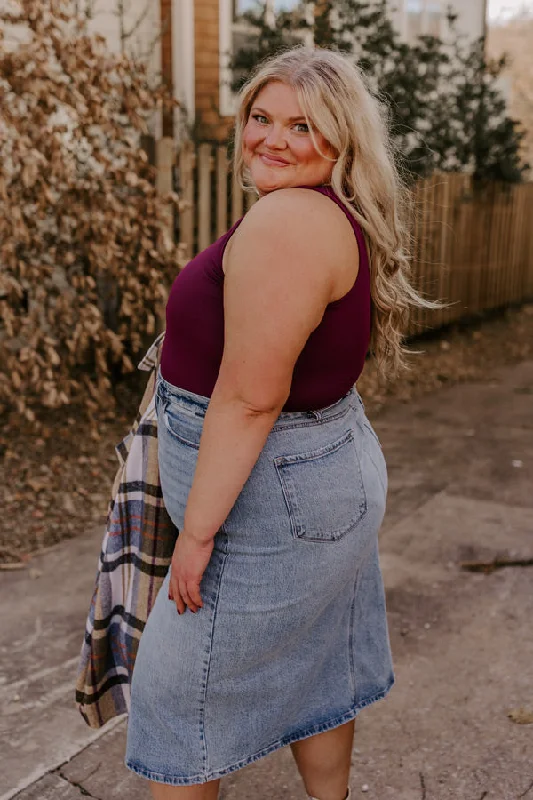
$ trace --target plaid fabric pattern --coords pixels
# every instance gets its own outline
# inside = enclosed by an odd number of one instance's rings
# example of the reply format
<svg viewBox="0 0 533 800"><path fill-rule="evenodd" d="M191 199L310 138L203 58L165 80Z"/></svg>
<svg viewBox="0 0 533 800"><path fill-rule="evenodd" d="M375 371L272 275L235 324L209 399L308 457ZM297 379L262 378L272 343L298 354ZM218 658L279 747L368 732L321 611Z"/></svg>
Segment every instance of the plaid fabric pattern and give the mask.
<svg viewBox="0 0 533 800"><path fill-rule="evenodd" d="M151 372L136 418L130 431L116 449L120 465L115 477L93 594L86 624L76 683L76 703L89 727L99 728L112 718L129 710L131 677L141 634L169 566L178 532L164 507L159 477L157 445L157 419L155 409L155 382L163 338L162 333L152 345L139 365L139 369Z"/></svg>

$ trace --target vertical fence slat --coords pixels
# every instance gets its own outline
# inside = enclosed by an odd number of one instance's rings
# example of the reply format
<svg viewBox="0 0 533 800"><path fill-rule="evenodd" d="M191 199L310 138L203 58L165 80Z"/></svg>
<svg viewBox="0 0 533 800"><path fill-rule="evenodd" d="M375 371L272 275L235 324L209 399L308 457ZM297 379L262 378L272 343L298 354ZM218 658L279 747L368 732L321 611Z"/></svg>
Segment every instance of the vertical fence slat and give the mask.
<svg viewBox="0 0 533 800"><path fill-rule="evenodd" d="M249 191L245 193L244 202L245 200L245 210L248 211L257 201L259 199L255 192Z"/></svg>
<svg viewBox="0 0 533 800"><path fill-rule="evenodd" d="M527 264L524 258L523 249L521 246L523 233L527 226L523 205L521 201L523 196L519 189L523 188L519 186L513 186L512 207L509 213L510 218L507 224L510 229L512 229L513 237L512 248L511 253L514 266L514 273L515 277L513 289L513 297L515 302L526 296L526 282L525 277L527 269Z"/></svg>
<svg viewBox="0 0 533 800"><path fill-rule="evenodd" d="M509 295L512 302L520 298L522 264L520 255L520 236L523 223L517 187L512 187L511 191L506 197L506 203L504 217L507 243L506 252L502 254L502 266L506 279L503 283L502 301ZM507 278L507 270L504 263L508 261L509 273Z"/></svg>
<svg viewBox="0 0 533 800"><path fill-rule="evenodd" d="M198 152L198 247L200 251L208 247L211 243L211 144L204 144L199 145Z"/></svg>
<svg viewBox="0 0 533 800"><path fill-rule="evenodd" d="M226 150L226 144L217 146L216 159L216 201L217 205L216 212L216 225L217 237L221 236L228 230L228 195L228 189L227 185L228 181L228 166Z"/></svg>
<svg viewBox="0 0 533 800"><path fill-rule="evenodd" d="M525 195L524 204L524 217L527 223L523 226L524 240L524 247L525 257L527 261L529 276L527 298L533 298L533 233L530 221L531 215L531 209L533 206L533 184L528 184L527 189L527 195L525 187L523 190ZM529 208L529 214L527 211Z"/></svg>
<svg viewBox="0 0 533 800"><path fill-rule="evenodd" d="M180 149L178 160L180 193L184 206L180 213L180 240L183 245L186 258L191 259L193 255L194 247L194 178L195 154L193 145L188 142L184 142Z"/></svg>
<svg viewBox="0 0 533 800"><path fill-rule="evenodd" d="M525 185L518 187L520 202L522 220L520 253L524 264L524 272L523 293L526 299L533 299L533 235L531 221L533 202L533 182Z"/></svg>
<svg viewBox="0 0 533 800"><path fill-rule="evenodd" d="M232 193L231 216L232 225L243 216L244 209L243 206L243 191L234 175L232 181Z"/></svg>

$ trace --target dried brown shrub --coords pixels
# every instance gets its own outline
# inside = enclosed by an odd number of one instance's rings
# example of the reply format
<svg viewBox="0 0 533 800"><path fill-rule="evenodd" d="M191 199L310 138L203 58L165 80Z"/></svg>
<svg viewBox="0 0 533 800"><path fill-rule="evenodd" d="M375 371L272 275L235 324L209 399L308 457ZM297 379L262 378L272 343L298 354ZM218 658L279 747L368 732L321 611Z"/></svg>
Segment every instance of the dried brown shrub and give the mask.
<svg viewBox="0 0 533 800"><path fill-rule="evenodd" d="M123 55L110 54L102 37L88 36L66 0L20 0L0 18L0 291L0 411L15 410L31 421L40 407L54 408L80 399L90 411L111 402L110 369L126 372L156 326L156 316L165 296L165 288L181 264L181 250L168 236L168 205L180 206L177 195L159 197L154 186L154 172L139 141L155 111L169 101L162 89L151 86L144 67ZM27 35L17 46L4 46L12 23Z"/></svg>

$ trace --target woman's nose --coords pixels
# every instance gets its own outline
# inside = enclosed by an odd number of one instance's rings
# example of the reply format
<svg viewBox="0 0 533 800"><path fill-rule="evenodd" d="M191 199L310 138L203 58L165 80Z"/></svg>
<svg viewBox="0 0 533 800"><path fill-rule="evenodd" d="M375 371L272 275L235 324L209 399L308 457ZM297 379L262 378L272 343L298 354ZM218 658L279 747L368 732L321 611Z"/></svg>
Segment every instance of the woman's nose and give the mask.
<svg viewBox="0 0 533 800"><path fill-rule="evenodd" d="M265 139L265 143L268 147L277 148L284 148L286 145L285 137L283 127L273 124L269 129L267 135Z"/></svg>

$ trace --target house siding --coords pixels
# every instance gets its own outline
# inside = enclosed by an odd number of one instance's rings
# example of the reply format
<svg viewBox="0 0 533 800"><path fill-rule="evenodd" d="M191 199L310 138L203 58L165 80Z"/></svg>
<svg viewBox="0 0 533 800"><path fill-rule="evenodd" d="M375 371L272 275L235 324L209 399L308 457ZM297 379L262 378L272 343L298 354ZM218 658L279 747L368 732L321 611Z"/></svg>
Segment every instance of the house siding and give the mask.
<svg viewBox="0 0 533 800"><path fill-rule="evenodd" d="M118 15L118 5L116 0L96 0L92 5L94 15L86 20L88 33L103 36L111 52L119 54L124 47L126 53L140 60L147 65L148 76L151 81L156 81L161 71L162 49L159 34L161 28L159 3L152 0L135 0L124 4L123 28L126 33L131 32L135 27L135 33L127 37L125 42L121 42L121 27ZM157 111L148 122L150 133L158 139L161 135L161 114ZM137 24L142 15L141 23Z"/></svg>
<svg viewBox="0 0 533 800"><path fill-rule="evenodd" d="M145 0L135 0L135 2L124 4L124 30L129 33L136 26L135 34L128 37L125 43L126 52L140 58L147 63L149 74L154 77L160 70L161 60L161 47L158 37L160 26L159 4ZM119 53L122 49L118 11L116 0L106 3L101 0L93 4L93 17L87 20L87 27L90 33L102 35L106 39L107 45L112 52ZM141 24L136 27L141 16L143 16ZM144 13L147 8L149 13Z"/></svg>

